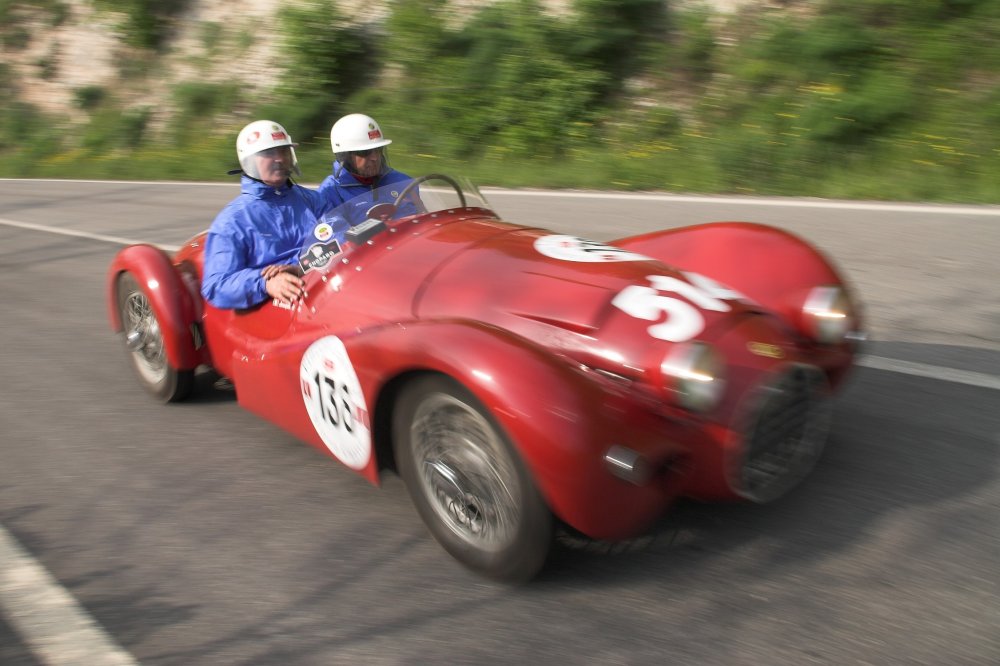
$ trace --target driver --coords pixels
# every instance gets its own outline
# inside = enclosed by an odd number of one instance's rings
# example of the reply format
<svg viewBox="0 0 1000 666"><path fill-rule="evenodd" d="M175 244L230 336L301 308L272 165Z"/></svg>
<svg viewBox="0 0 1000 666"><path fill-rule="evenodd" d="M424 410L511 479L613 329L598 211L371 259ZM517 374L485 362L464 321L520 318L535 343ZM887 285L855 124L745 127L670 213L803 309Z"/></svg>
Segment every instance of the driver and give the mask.
<svg viewBox="0 0 1000 666"><path fill-rule="evenodd" d="M333 126L330 133L331 147L335 157L331 174L325 178L317 190L325 198L328 210L336 208L349 201L350 205L345 212L348 219L330 219L337 235L341 235L348 225L358 224L366 219L365 212L373 205L379 203L391 203L409 180L409 176L389 166L385 148L392 142L385 138L378 123L371 116L355 113L340 118ZM387 188L381 192L392 199L376 200L378 188ZM398 190L385 186L400 183ZM409 214L415 210L401 214Z"/></svg>
<svg viewBox="0 0 1000 666"><path fill-rule="evenodd" d="M258 120L245 126L237 136L236 149L241 169L230 173L241 173L241 193L220 212L210 227L205 243L203 276L201 290L205 299L214 306L223 309L248 308L272 298L291 305L303 295L304 284L298 273L297 257L306 240L315 230L322 215L328 208L323 197L316 192L292 182L291 173L300 174L291 137L281 125L268 120Z"/></svg>

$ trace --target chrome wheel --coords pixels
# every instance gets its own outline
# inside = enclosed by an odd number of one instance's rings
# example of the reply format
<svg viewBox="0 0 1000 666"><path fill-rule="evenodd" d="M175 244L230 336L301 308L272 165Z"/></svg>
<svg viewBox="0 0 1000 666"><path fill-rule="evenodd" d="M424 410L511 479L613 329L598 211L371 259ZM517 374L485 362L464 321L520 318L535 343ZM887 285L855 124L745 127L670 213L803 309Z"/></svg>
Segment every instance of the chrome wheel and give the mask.
<svg viewBox="0 0 1000 666"><path fill-rule="evenodd" d="M516 498L517 489L509 487L517 482L517 475L494 430L477 411L452 396L438 393L423 401L415 414L411 427L411 438L422 491L439 519L459 538L480 549L495 551L510 544L520 516Z"/></svg>
<svg viewBox="0 0 1000 666"><path fill-rule="evenodd" d="M515 447L489 413L473 394L452 379L439 375L425 375L410 382L401 393L393 411L393 449L398 470L420 515L435 538L451 555L468 567L493 578L509 582L522 582L534 576L543 566L553 540L553 517Z"/></svg>
<svg viewBox="0 0 1000 666"><path fill-rule="evenodd" d="M166 352L164 337L170 331L164 331L152 307L151 301L131 273L122 273L117 284L117 301L121 323L124 332L125 348L142 386L156 397L169 402L182 400L190 394L193 384L193 370L179 370L170 365Z"/></svg>
<svg viewBox="0 0 1000 666"><path fill-rule="evenodd" d="M167 365L160 327L147 297L141 291L134 291L126 295L122 308L122 321L125 332L126 347L132 352L135 368L143 380L151 384L157 384L166 377Z"/></svg>

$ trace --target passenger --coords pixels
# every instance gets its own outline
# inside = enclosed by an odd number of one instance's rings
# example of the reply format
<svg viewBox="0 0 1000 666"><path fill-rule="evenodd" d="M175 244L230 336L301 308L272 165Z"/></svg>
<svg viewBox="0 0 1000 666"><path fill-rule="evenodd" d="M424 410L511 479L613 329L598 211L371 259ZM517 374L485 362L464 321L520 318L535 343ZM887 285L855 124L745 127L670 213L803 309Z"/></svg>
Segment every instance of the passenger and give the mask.
<svg viewBox="0 0 1000 666"><path fill-rule="evenodd" d="M365 220L367 210L376 203L392 203L398 191L391 187L377 194L375 190L400 182L399 192L411 178L407 175L390 167L385 149L392 141L385 138L378 123L367 115L354 113L340 118L333 126L330 134L332 150L335 156L331 174L324 179L318 190L325 198L328 211L350 201L350 206L339 212L348 219L329 219L335 230L335 236L340 237L349 225L355 225ZM401 216L417 212L413 204L400 210ZM382 200L375 200L380 193Z"/></svg>
<svg viewBox="0 0 1000 666"><path fill-rule="evenodd" d="M269 120L258 120L245 126L237 137L236 146L241 172L241 193L220 212L210 227L205 244L202 294L207 301L218 308L248 308L272 298L288 304L296 302L303 294L304 283L300 277L297 257L328 207L324 198L317 192L294 183L291 174L300 175L292 139L282 126Z"/></svg>

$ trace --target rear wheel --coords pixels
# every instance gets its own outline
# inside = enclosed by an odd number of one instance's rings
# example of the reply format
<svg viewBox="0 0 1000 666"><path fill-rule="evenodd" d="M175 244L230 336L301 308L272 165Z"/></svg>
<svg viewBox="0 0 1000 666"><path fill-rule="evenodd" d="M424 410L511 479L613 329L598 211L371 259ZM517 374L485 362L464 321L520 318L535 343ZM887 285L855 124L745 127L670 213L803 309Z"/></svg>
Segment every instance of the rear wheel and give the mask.
<svg viewBox="0 0 1000 666"><path fill-rule="evenodd" d="M193 383L193 370L176 370L171 366L166 355L162 330L149 299L132 274L126 272L119 277L117 285L117 301L125 338L125 343L129 358L141 384L154 396L166 402L181 401L190 394Z"/></svg>
<svg viewBox="0 0 1000 666"><path fill-rule="evenodd" d="M441 376L429 376L416 381L405 389L394 413L394 441L396 462L414 503L433 535L449 553L469 568L496 579L511 582L525 581L535 575L543 566L553 539L552 515L529 474L508 439L475 397L458 383Z"/></svg>

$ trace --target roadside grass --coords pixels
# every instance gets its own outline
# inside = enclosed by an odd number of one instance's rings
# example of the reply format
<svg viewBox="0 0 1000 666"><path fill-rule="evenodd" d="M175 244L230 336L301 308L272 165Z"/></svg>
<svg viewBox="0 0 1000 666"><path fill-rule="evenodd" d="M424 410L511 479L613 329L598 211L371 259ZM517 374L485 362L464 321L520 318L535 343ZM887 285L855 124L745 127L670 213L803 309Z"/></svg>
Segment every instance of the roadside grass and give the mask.
<svg viewBox="0 0 1000 666"><path fill-rule="evenodd" d="M481 186L524 188L571 189L783 196L812 196L828 198L990 204L1000 203L1000 151L961 155L922 146L890 145L880 152L854 155L829 165L787 158L766 163L752 150L741 157L732 157L727 151L691 145L660 153L619 152L607 150L575 151L568 157L542 159L485 157L474 161L424 154L410 155L394 142L390 154L391 166L414 176L431 173L464 174ZM172 149L161 146L93 152L81 148L41 154L26 146L13 151L0 165L0 177L204 181L237 181L226 172L237 167L234 151L228 141ZM334 155L318 142L303 142L297 151L303 182L318 183L329 173ZM741 168L727 170L726 164L743 159Z"/></svg>
<svg viewBox="0 0 1000 666"><path fill-rule="evenodd" d="M780 111L776 123L762 113L760 123L718 121L678 130L661 123L662 132L651 132L639 122L622 131L607 127L598 141L582 138L566 140L559 156L533 155L527 150L514 151L503 144L481 145L471 157L420 135L422 126L403 117L389 115L383 125L394 143L387 149L393 167L415 176L431 173L464 174L482 186L788 196L813 196L826 198L1000 204L1000 136L989 129L1000 121L1000 114L991 103L965 113L955 100L919 122L901 123L874 136L853 140L820 138L810 126L786 125ZM5 120L13 135L0 138L6 156L0 163L0 177L16 177L204 181L235 181L226 171L237 167L233 139L242 120L214 126L205 122L182 134L184 141L169 143L159 135L135 131L141 114L115 113L113 108L99 107L90 122L76 125L43 116L24 104L0 109L0 121ZM318 183L329 173L333 159L327 135L301 137L294 126L287 125L300 144L297 150L304 183Z"/></svg>

